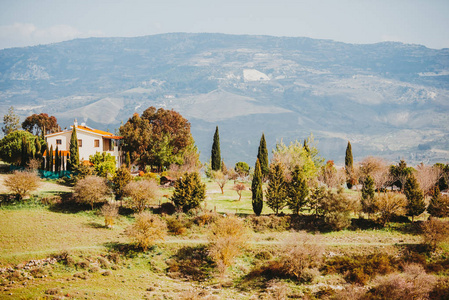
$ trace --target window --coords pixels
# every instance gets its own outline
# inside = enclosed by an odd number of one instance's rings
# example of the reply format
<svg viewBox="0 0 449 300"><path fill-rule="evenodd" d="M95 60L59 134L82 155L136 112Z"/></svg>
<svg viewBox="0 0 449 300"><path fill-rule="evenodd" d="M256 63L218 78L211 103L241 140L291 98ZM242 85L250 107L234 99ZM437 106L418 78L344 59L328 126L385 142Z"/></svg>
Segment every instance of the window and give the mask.
<svg viewBox="0 0 449 300"><path fill-rule="evenodd" d="M82 141L80 138L78 141L78 147L81 148L82 146Z"/></svg>
<svg viewBox="0 0 449 300"><path fill-rule="evenodd" d="M62 144L62 140L61 139L57 139L56 142L57 145L61 145Z"/></svg>
<svg viewBox="0 0 449 300"><path fill-rule="evenodd" d="M94 142L94 147L99 147L100 145L99 146L100 142L99 144L99 139L95 139Z"/></svg>

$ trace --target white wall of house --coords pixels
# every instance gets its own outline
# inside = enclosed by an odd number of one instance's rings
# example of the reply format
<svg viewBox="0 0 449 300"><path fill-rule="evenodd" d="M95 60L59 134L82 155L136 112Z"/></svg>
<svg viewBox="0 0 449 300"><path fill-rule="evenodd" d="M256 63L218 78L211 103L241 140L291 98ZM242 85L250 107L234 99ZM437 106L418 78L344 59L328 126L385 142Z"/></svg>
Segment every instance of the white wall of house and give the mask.
<svg viewBox="0 0 449 300"><path fill-rule="evenodd" d="M106 139L100 134L95 133L79 128L78 127L76 131L78 140L79 152L79 157L80 161L89 160L90 155L95 155L95 153L100 152L100 153L105 152L110 154L115 157L116 161L116 166L120 167L122 163L121 153L119 145L120 141L113 139L110 143L110 139ZM63 150L70 151L70 142L72 130L71 130L50 134L46 136L46 140L49 149L52 145L54 151L58 145L58 150ZM111 142L111 147L105 147L105 142L108 146ZM103 151L108 148L111 151Z"/></svg>

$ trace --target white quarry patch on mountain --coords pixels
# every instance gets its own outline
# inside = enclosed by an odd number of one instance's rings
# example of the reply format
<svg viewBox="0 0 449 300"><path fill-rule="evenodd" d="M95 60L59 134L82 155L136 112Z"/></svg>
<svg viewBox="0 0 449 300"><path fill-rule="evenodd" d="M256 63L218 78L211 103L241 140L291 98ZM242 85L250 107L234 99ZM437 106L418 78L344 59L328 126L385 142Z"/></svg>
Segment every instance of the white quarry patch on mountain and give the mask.
<svg viewBox="0 0 449 300"><path fill-rule="evenodd" d="M191 96L177 99L171 103L173 109L177 110L184 116L188 118L194 118L210 122L220 121L237 117L255 114L270 114L293 113L289 110L269 105L263 105L253 98L239 95L220 90L216 90L209 93L195 96Z"/></svg>
<svg viewBox="0 0 449 300"><path fill-rule="evenodd" d="M253 69L244 69L243 71L243 75L244 79L246 82L261 81L269 81L270 79L267 75L257 70Z"/></svg>

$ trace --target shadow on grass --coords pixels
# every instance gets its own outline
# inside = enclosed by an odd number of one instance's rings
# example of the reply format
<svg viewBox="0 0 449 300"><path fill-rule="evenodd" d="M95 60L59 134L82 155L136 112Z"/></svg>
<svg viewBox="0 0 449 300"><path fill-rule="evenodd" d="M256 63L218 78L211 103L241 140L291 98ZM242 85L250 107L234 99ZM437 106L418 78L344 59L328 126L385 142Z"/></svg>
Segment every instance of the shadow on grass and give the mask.
<svg viewBox="0 0 449 300"><path fill-rule="evenodd" d="M142 249L137 246L138 245L126 243L112 242L108 242L103 245L109 250L109 251L117 253L124 257L131 258L137 257L139 254L143 253ZM155 249L155 247L151 247L148 251L151 251Z"/></svg>
<svg viewBox="0 0 449 300"><path fill-rule="evenodd" d="M92 210L92 207L88 204L83 203L79 203L74 200L72 196L72 193L68 192L64 192L59 194L60 198L61 196L61 201L59 201L50 205L49 210L53 212L63 213L70 214L74 214L78 213L82 211ZM94 209L102 206L104 204L100 203L95 203L94 205Z"/></svg>
<svg viewBox="0 0 449 300"><path fill-rule="evenodd" d="M196 246L186 246L179 249L175 255L173 255L171 259L167 261L168 268L167 271L169 276L173 278L182 278L191 281L204 281L209 279L214 276L214 273L216 265L212 260L208 254L208 250L206 245L200 245Z"/></svg>
<svg viewBox="0 0 449 300"><path fill-rule="evenodd" d="M109 229L103 225L105 224L101 224L96 222L89 222L84 224L86 225L86 226L91 228L102 229Z"/></svg>

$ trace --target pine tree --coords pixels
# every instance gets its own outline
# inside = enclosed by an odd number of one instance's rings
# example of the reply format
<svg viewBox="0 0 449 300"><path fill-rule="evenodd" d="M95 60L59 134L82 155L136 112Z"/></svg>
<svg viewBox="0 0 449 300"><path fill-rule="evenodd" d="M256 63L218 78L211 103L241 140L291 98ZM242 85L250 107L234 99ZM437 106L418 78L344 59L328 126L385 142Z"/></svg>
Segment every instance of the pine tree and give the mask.
<svg viewBox="0 0 449 300"><path fill-rule="evenodd" d="M205 200L205 195L206 185L201 182L201 178L197 172L191 173L186 173L175 182L175 188L171 199L177 208L182 208L185 213L190 210L199 206L201 202Z"/></svg>
<svg viewBox="0 0 449 300"><path fill-rule="evenodd" d="M449 199L448 197L444 197L441 195L439 187L435 187L435 188L427 210L427 211L431 216L436 217L440 217L440 218L449 216Z"/></svg>
<svg viewBox="0 0 449 300"><path fill-rule="evenodd" d="M284 170L281 163L276 164L272 165L269 171L268 176L268 186L266 192L266 202L269 207L274 211L277 216L279 211L285 207L286 203L287 191L286 186L286 182L284 174Z"/></svg>
<svg viewBox="0 0 449 300"><path fill-rule="evenodd" d="M374 196L375 196L374 183L374 182L373 178L369 175L368 175L365 180L361 191L361 197L362 211L368 214L368 219L370 216L370 214L375 213L377 208L376 208Z"/></svg>
<svg viewBox="0 0 449 300"><path fill-rule="evenodd" d="M301 170L299 166L296 166L292 173L292 177L291 181L287 184L288 188L287 197L288 195L287 203L289 207L295 214L299 214L299 213L307 203L307 199L309 191L306 179L303 175Z"/></svg>
<svg viewBox="0 0 449 300"><path fill-rule="evenodd" d="M216 171L221 170L221 158L220 147L219 134L218 127L217 125L216 130L213 138L213 142L211 154L211 165L212 171Z"/></svg>
<svg viewBox="0 0 449 300"><path fill-rule="evenodd" d="M68 162L68 168L71 172L72 171L78 166L79 162L79 152L77 136L76 131L76 127L74 124L72 131L71 137L69 150L70 154L70 158Z"/></svg>
<svg viewBox="0 0 449 300"><path fill-rule="evenodd" d="M259 159L257 159L255 166L254 176L252 182L251 188L252 192L252 204L254 213L258 216L261 214L263 207L263 200L262 179L262 174Z"/></svg>
<svg viewBox="0 0 449 300"><path fill-rule="evenodd" d="M353 185L353 160L352 149L351 144L348 140L345 157L345 166L347 181L347 185L348 189L351 189Z"/></svg>
<svg viewBox="0 0 449 300"><path fill-rule="evenodd" d="M260 163L262 174L265 179L269 172L269 167L268 154L265 137L264 134L262 134L259 145L257 157Z"/></svg>
<svg viewBox="0 0 449 300"><path fill-rule="evenodd" d="M414 220L414 216L417 216L424 212L426 208L424 200L423 192L420 188L416 179L413 175L409 176L404 186L404 192L408 201L406 209L407 209L407 216L412 216L412 223Z"/></svg>

